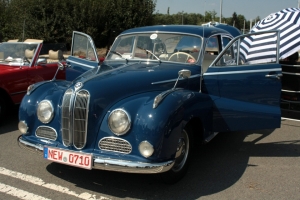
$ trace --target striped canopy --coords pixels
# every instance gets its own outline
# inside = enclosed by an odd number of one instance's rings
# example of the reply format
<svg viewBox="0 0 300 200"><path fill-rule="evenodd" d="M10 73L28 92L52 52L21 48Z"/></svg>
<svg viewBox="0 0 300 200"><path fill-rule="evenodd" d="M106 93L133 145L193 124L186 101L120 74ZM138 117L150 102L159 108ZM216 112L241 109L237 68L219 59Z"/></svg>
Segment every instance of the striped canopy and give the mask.
<svg viewBox="0 0 300 200"><path fill-rule="evenodd" d="M262 31L276 30L280 30L280 48L279 50L280 54L278 58L283 59L287 57L300 50L300 8L287 8L278 12L271 14L262 20L256 23L250 31L250 33ZM260 39L256 39L256 44L260 43L260 51L264 48L270 48L270 43L272 40L270 35L263 37L262 35ZM273 40L278 40L274 33ZM265 51L265 59L267 54Z"/></svg>

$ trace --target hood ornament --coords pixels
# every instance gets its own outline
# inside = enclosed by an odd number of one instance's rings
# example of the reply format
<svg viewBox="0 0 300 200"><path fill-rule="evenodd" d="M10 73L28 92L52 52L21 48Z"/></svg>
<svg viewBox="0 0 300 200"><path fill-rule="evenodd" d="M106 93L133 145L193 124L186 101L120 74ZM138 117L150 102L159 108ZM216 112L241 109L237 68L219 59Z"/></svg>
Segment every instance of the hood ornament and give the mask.
<svg viewBox="0 0 300 200"><path fill-rule="evenodd" d="M83 85L83 83L81 82L77 82L74 87L76 91L80 89Z"/></svg>

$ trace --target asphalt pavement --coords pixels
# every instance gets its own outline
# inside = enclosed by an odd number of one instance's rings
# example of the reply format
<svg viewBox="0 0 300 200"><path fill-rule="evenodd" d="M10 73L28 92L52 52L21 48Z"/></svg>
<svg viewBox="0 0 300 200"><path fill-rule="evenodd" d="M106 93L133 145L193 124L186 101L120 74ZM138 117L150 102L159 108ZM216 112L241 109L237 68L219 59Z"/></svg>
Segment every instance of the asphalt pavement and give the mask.
<svg viewBox="0 0 300 200"><path fill-rule="evenodd" d="M15 199L160 199L203 199L207 200L226 199L279 199L300 200L300 121L294 121L282 119L281 128L273 130L265 130L223 133L216 136L211 142L200 148L194 155L187 175L179 182L173 185L167 185L161 182L157 175L131 174L97 170L86 170L50 162L36 154L20 149L17 143L17 138L20 134L17 128L18 118L16 110L0 125L0 200Z"/></svg>

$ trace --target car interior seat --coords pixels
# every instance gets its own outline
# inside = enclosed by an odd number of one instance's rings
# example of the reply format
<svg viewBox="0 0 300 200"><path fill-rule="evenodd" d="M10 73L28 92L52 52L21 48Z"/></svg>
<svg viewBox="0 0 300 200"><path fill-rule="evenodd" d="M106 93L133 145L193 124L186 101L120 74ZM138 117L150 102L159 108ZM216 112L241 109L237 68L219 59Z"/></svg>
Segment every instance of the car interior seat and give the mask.
<svg viewBox="0 0 300 200"><path fill-rule="evenodd" d="M49 57L47 61L47 63L51 63L60 61L64 59L63 54L61 50L53 51L54 50L49 50Z"/></svg>

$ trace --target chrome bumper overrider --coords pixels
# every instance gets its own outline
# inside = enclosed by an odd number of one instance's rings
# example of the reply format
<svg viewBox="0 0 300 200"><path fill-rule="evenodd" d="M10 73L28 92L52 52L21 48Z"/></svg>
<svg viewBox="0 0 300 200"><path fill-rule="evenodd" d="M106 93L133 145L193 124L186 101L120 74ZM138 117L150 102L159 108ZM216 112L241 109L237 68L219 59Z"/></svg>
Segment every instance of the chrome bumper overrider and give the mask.
<svg viewBox="0 0 300 200"><path fill-rule="evenodd" d="M113 171L132 173L140 173L149 174L165 172L171 169L174 164L174 160L160 163L151 163L133 162L125 160L118 160L106 158L102 158L97 156L93 156L93 159L94 163L93 168L98 169ZM30 143L22 139L22 136L19 136L18 141L19 146L24 149L34 152L36 152L42 155L43 153L43 145Z"/></svg>

